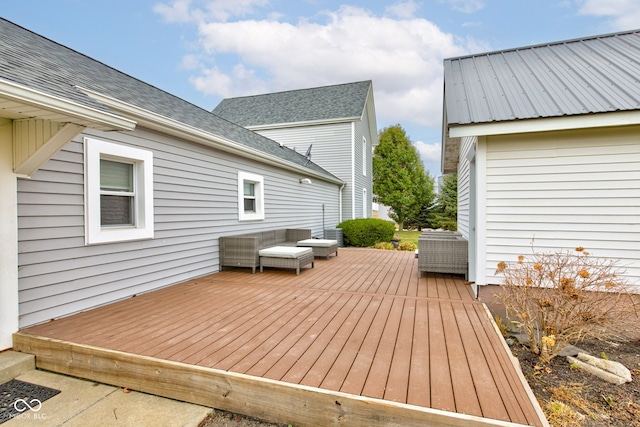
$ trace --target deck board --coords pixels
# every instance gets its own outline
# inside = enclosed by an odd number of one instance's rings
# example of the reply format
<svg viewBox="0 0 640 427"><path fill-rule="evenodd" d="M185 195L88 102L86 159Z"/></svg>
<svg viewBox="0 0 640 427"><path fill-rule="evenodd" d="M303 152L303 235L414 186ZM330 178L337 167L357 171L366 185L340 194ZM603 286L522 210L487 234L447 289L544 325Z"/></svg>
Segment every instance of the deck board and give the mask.
<svg viewBox="0 0 640 427"><path fill-rule="evenodd" d="M410 252L341 248L338 257L315 260L315 268L304 268L298 277L290 270L267 269L264 273L252 274L246 269L234 269L196 279L23 330L20 334L21 340L33 336L73 343L74 348L85 345L123 353L234 373L306 387L391 402L522 424L545 425L540 412L484 306L475 299L470 287L461 277L433 274L417 275L417 258Z"/></svg>

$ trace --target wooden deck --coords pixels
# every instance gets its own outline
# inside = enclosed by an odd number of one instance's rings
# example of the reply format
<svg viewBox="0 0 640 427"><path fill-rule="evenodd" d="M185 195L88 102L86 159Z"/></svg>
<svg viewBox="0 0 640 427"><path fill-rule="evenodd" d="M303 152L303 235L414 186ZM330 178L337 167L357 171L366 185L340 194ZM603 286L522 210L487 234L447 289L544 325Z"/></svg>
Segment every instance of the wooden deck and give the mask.
<svg viewBox="0 0 640 427"><path fill-rule="evenodd" d="M417 274L417 260L412 252L403 252L345 248L329 260L316 259L315 268L303 268L299 277L291 270L269 270L253 275L246 269L225 271L20 331L14 338L15 349L36 355L37 367L294 425L466 425L548 425L484 305L474 299L470 287L456 276Z"/></svg>

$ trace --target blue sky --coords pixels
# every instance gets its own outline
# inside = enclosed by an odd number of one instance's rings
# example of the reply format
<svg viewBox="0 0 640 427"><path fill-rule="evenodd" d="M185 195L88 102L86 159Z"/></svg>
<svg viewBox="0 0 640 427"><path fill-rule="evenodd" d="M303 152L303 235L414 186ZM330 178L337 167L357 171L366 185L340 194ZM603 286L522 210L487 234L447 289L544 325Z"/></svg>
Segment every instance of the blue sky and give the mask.
<svg viewBox="0 0 640 427"><path fill-rule="evenodd" d="M324 0L23 0L2 2L0 16L209 110L213 109L222 98L366 80L373 80L378 129L398 123L402 125L420 152L425 166L434 177L439 175L442 104L442 62L444 58L640 28L640 0L423 0L394 1Z"/></svg>

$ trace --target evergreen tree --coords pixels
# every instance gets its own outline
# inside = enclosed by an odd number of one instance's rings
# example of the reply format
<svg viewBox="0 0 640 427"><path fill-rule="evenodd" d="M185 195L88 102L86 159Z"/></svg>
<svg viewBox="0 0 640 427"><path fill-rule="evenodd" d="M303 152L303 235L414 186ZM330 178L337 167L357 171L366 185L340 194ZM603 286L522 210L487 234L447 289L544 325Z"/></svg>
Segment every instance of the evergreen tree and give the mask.
<svg viewBox="0 0 640 427"><path fill-rule="evenodd" d="M457 173L443 176L443 184L438 194L436 204L434 207L430 216L430 222L432 227L437 228L441 228L453 231L457 230Z"/></svg>

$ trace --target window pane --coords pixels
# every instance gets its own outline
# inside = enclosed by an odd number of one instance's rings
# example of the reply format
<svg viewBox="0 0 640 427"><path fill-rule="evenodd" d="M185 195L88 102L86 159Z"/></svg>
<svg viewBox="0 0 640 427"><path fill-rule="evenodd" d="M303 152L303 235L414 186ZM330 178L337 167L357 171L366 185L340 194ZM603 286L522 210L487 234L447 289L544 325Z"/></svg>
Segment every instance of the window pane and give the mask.
<svg viewBox="0 0 640 427"><path fill-rule="evenodd" d="M107 226L121 225L130 226L135 225L133 219L133 197L127 196L101 195L100 198L101 203L100 207L101 213L101 226Z"/></svg>
<svg viewBox="0 0 640 427"><path fill-rule="evenodd" d="M246 212L255 213L256 211L256 203L255 199L248 198L244 198L244 211Z"/></svg>
<svg viewBox="0 0 640 427"><path fill-rule="evenodd" d="M100 186L102 190L115 191L133 192L133 164L100 159Z"/></svg>
<svg viewBox="0 0 640 427"><path fill-rule="evenodd" d="M246 182L244 184L244 195L247 196L255 196L255 185L254 183Z"/></svg>

